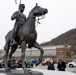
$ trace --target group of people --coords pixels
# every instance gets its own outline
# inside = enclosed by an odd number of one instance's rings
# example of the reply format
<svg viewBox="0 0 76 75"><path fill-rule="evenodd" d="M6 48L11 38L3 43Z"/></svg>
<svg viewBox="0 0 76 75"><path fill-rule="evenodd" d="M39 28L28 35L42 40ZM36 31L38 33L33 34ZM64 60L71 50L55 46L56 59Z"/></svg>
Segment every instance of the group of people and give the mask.
<svg viewBox="0 0 76 75"><path fill-rule="evenodd" d="M65 71L66 65L66 63L60 59L59 58L59 62L57 64L57 69L60 71ZM48 64L48 65L47 69L50 70L55 70L54 63L53 59L52 61L51 59Z"/></svg>
<svg viewBox="0 0 76 75"><path fill-rule="evenodd" d="M9 68L15 69L16 68L21 68L22 67L22 63L21 60L16 61L15 58L12 58L11 62L12 62L10 66L10 61L8 59L8 64ZM57 64L57 69L60 71L65 71L66 65L66 63L60 59L58 63ZM50 60L48 64L47 70L55 70L54 61L52 60ZM0 68L5 68L4 63L0 63Z"/></svg>

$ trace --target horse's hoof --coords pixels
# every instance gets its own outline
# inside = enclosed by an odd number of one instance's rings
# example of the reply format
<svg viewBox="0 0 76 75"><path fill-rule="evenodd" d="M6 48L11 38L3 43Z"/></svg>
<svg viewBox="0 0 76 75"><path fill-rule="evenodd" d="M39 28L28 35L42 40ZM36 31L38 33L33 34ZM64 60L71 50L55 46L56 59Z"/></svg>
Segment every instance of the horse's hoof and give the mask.
<svg viewBox="0 0 76 75"><path fill-rule="evenodd" d="M39 60L36 64L37 67L41 62Z"/></svg>
<svg viewBox="0 0 76 75"><path fill-rule="evenodd" d="M26 74L30 73L28 71L24 71L25 75Z"/></svg>

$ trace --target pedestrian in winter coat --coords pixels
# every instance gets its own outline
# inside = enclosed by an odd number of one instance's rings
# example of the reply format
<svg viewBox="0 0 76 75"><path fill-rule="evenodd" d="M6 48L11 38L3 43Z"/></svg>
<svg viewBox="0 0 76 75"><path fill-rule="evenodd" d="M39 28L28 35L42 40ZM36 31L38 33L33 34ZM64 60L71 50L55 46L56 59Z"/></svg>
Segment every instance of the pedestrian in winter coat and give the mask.
<svg viewBox="0 0 76 75"><path fill-rule="evenodd" d="M50 70L55 70L54 63L52 59L50 62L49 60L48 67L47 69Z"/></svg>

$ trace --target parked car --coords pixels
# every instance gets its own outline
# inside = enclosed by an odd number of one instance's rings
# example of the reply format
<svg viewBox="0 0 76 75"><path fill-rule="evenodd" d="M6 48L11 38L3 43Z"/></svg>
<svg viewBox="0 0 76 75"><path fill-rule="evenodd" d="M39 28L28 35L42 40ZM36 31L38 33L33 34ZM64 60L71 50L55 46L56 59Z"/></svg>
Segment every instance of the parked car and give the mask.
<svg viewBox="0 0 76 75"><path fill-rule="evenodd" d="M49 61L44 61L40 64L44 65L48 65Z"/></svg>
<svg viewBox="0 0 76 75"><path fill-rule="evenodd" d="M37 62L37 59L33 59L30 61L34 64L38 63Z"/></svg>
<svg viewBox="0 0 76 75"><path fill-rule="evenodd" d="M0 68L5 68L5 60L0 60ZM9 62L11 61L7 60L7 64L10 69L10 65Z"/></svg>
<svg viewBox="0 0 76 75"><path fill-rule="evenodd" d="M73 61L68 63L68 66L71 68L76 66L76 60Z"/></svg>
<svg viewBox="0 0 76 75"><path fill-rule="evenodd" d="M26 67L29 68L33 68L33 64L30 60L26 60L28 61L25 61Z"/></svg>

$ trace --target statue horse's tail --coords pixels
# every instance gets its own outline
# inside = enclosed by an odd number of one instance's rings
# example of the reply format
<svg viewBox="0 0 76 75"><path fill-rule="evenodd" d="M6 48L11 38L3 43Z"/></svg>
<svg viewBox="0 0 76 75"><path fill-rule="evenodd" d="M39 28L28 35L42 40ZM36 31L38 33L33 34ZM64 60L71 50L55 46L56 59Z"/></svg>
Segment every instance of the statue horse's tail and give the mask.
<svg viewBox="0 0 76 75"><path fill-rule="evenodd" d="M10 41L12 37L12 30L8 32L5 37L5 44L4 49L6 52L7 47L11 46L10 45Z"/></svg>
<svg viewBox="0 0 76 75"><path fill-rule="evenodd" d="M6 44L4 47L4 51L6 51Z"/></svg>
<svg viewBox="0 0 76 75"><path fill-rule="evenodd" d="M6 51L6 42L7 38L6 40L7 36L6 34L5 38L5 42L4 51Z"/></svg>

